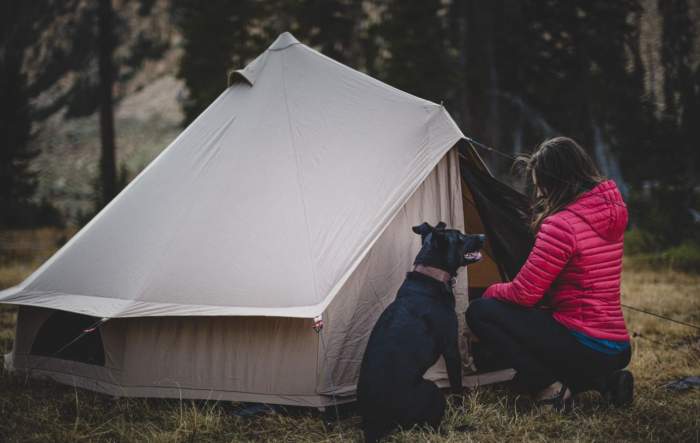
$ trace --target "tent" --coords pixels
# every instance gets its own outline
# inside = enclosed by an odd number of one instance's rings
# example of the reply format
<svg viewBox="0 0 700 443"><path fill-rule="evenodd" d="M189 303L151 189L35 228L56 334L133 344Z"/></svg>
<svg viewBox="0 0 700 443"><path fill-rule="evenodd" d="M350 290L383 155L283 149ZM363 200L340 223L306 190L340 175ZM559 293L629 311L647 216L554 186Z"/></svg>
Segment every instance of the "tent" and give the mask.
<svg viewBox="0 0 700 443"><path fill-rule="evenodd" d="M263 53L243 69L231 72L227 89L83 229L21 284L0 292L0 302L20 305L14 348L4 359L7 368L118 396L197 398L313 406L317 407L352 400L366 339L380 313L393 299L421 244L409 227L425 221L443 221L458 229L489 234L488 257L459 276L456 289L461 322L468 302L469 287L476 291L513 273L509 249L520 241L517 230L502 220L490 224L486 217L518 211L519 194L497 183L444 108L394 88L339 63L298 42L290 33L284 33ZM465 370L466 385L506 379L510 372L471 375ZM441 385L448 384L441 361L427 375ZM467 345L463 343L465 368L469 361Z"/></svg>

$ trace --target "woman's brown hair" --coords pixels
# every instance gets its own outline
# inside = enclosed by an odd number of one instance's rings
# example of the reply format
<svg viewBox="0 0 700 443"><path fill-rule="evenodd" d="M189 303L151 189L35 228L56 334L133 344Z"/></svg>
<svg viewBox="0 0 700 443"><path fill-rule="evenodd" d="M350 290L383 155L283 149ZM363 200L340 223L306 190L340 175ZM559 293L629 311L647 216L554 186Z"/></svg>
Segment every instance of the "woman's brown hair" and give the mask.
<svg viewBox="0 0 700 443"><path fill-rule="evenodd" d="M580 145L570 138L564 137L556 137L543 141L532 154L519 156L516 163L524 167L527 179L533 191L533 198L531 228L536 233L545 218L561 210L584 193L592 189L599 183L604 180L591 158Z"/></svg>

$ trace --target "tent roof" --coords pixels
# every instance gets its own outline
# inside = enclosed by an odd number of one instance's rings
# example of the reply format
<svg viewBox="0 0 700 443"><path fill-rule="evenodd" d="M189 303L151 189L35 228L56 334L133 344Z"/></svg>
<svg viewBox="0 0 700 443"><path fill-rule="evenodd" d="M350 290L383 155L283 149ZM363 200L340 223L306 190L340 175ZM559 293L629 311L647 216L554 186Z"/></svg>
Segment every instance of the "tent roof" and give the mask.
<svg viewBox="0 0 700 443"><path fill-rule="evenodd" d="M195 315L251 315L311 317L321 314L396 214L439 161L463 135L443 107L404 92L347 67L298 42L290 33L284 33L262 54L242 70L232 72L232 84L118 196L60 250L19 286L0 292L0 302L42 306L104 317Z"/></svg>

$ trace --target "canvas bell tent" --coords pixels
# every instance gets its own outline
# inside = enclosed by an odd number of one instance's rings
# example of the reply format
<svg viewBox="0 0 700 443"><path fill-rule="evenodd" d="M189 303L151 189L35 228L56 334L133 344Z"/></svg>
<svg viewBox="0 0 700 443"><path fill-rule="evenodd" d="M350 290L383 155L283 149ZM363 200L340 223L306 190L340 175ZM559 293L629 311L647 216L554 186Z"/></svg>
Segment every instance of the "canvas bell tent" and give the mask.
<svg viewBox="0 0 700 443"><path fill-rule="evenodd" d="M460 274L455 290L462 322L470 285L474 292L517 271L518 226L497 218L517 213L520 195L494 180L444 108L394 88L328 58L285 33L247 67L231 74L229 87L119 195L63 247L20 285L0 292L0 302L20 305L14 348L4 361L8 368L119 396L195 398L316 406L352 400L365 343L378 316L393 299L421 244L411 229L414 224L443 221L454 228L489 235L488 258ZM466 384L494 381L505 374L470 375L465 369ZM427 376L443 385L447 383L444 368L438 363ZM463 346L465 368L469 359L467 346Z"/></svg>

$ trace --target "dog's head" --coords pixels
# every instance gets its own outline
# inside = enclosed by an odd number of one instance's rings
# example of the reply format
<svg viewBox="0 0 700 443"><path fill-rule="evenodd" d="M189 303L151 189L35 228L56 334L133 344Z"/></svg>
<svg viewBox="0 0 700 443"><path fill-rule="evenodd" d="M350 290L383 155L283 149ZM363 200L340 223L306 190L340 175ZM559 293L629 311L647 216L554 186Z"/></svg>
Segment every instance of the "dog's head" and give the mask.
<svg viewBox="0 0 700 443"><path fill-rule="evenodd" d="M479 261L482 257L479 251L484 246L485 238L484 234L466 235L455 229L445 229L445 223L439 222L434 228L427 222L412 228L415 233L421 235L422 247L413 264L436 267L443 270L455 277L459 268Z"/></svg>

